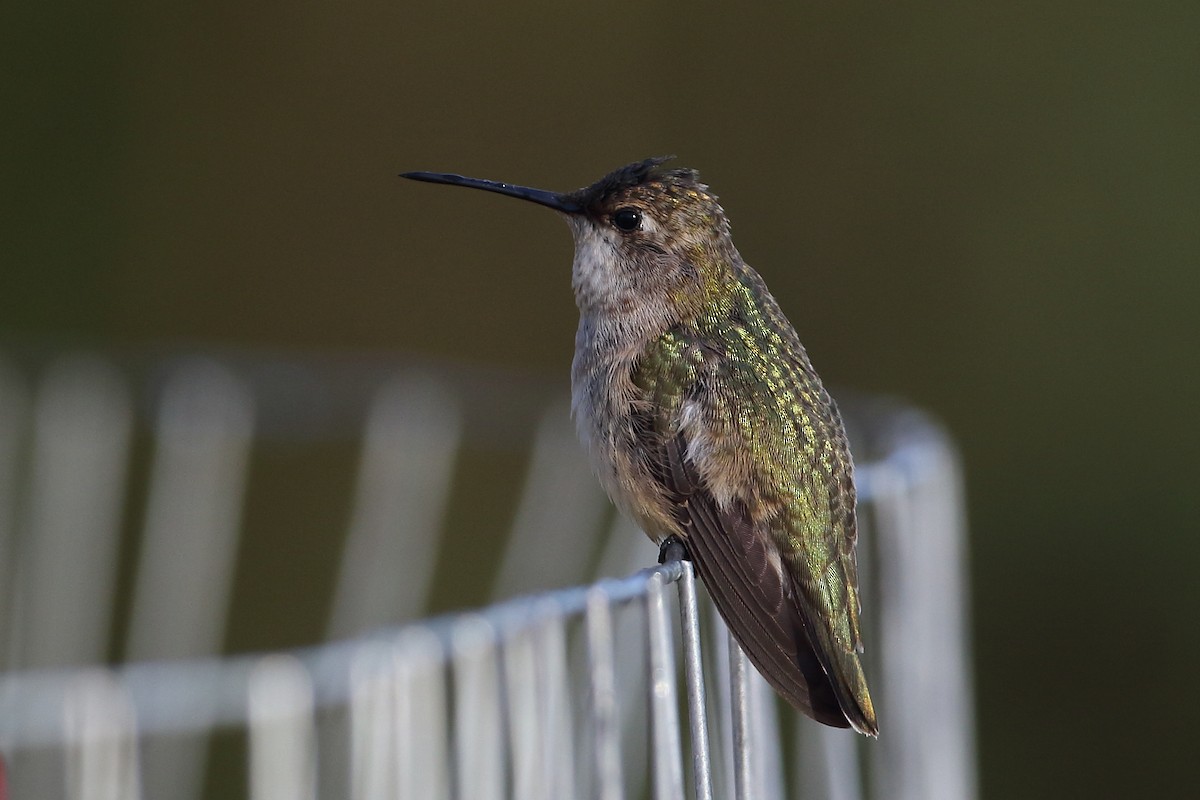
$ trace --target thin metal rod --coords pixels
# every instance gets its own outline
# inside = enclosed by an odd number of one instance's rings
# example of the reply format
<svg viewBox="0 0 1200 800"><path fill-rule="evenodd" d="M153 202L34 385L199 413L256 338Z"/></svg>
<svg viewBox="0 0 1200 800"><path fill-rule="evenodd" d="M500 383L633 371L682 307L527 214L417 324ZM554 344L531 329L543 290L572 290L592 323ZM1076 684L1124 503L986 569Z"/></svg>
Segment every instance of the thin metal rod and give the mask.
<svg viewBox="0 0 1200 800"><path fill-rule="evenodd" d="M693 565L689 562L683 564L683 575L678 583L685 678L687 692L693 769L694 797L698 800L712 800L713 795L709 735L707 723L707 710L700 639L700 625Z"/></svg>
<svg viewBox="0 0 1200 800"><path fill-rule="evenodd" d="M315 739L312 685L310 675L295 656L278 654L265 657L251 674L247 688L249 743L250 797L254 800L316 800Z"/></svg>
<svg viewBox="0 0 1200 800"><path fill-rule="evenodd" d="M434 571L438 539L450 494L464 424L457 400L437 379L416 372L393 378L375 392L366 421L350 519L328 627L329 638L347 637L401 620L417 619L424 611ZM396 580L396 565L404 565L404 580Z"/></svg>
<svg viewBox="0 0 1200 800"><path fill-rule="evenodd" d="M678 709L675 683L676 675L669 623L665 606L664 578L661 573L655 572L649 576L646 587L646 603L650 676L650 699L653 742L653 787L655 800L682 800L684 794Z"/></svg>
<svg viewBox="0 0 1200 800"><path fill-rule="evenodd" d="M127 469L130 454L133 419L132 398L117 372L108 363L88 357L65 358L47 370L36 396L27 490L22 498L25 516L15 574L17 595L6 668L43 668L104 662L107 652Z"/></svg>
<svg viewBox="0 0 1200 800"><path fill-rule="evenodd" d="M507 737L514 797L542 800L547 798L548 787L543 781L542 763L550 757L550 753L543 750L539 727L542 721L537 713L522 713L522 710L533 710L539 706L539 694L548 688L540 681L537 672L532 631L523 628L503 641L503 654L504 702L515 712L506 714L508 726Z"/></svg>
<svg viewBox="0 0 1200 800"><path fill-rule="evenodd" d="M751 727L749 716L748 675L748 663L745 655L731 633L729 641L731 684L731 701L733 726L735 797L739 800L749 800L753 797L752 786L752 756L750 739Z"/></svg>
<svg viewBox="0 0 1200 800"><path fill-rule="evenodd" d="M574 728L571 715L570 682L567 649L566 619L554 602L547 602L545 620L535 633L539 680L545 688L540 698L538 713L541 719L541 736L543 757L542 772L546 796L555 800L574 800L576 793L576 777L574 749L571 734Z"/></svg>
<svg viewBox="0 0 1200 800"><path fill-rule="evenodd" d="M501 690L495 628L482 617L468 617L455 627L452 644L455 686L455 759L457 782L457 797L461 800L501 800L507 784L505 765L505 743L501 704Z"/></svg>
<svg viewBox="0 0 1200 800"><path fill-rule="evenodd" d="M512 533L493 583L493 596L498 600L553 586L568 586L586 581L591 550L588 538L611 508L586 462L578 457L578 438L570 418L569 404L565 400L549 407L538 427L518 510L512 526ZM547 552L562 553L533 571L528 565L542 562L540 555Z"/></svg>
<svg viewBox="0 0 1200 800"><path fill-rule="evenodd" d="M782 757L780 746L780 727L774 693L761 674L751 669L748 674L748 687L750 707L750 720L753 727L752 741L754 785L753 796L764 798L781 798L785 796Z"/></svg>
<svg viewBox="0 0 1200 800"><path fill-rule="evenodd" d="M394 681L391 672L392 661L391 648L386 642L371 641L363 643L350 666L348 683L350 688L349 719L350 768L348 796L353 800L365 800L394 793L396 762L393 758L396 725L392 716Z"/></svg>
<svg viewBox="0 0 1200 800"><path fill-rule="evenodd" d="M111 674L98 669L81 673L67 700L64 718L66 753L66 796L72 800L108 800L112 798L135 800L141 796L135 712L127 689L116 681Z"/></svg>
<svg viewBox="0 0 1200 800"><path fill-rule="evenodd" d="M616 691L611 598L601 585L588 590L586 610L586 624L589 666L591 681L591 717L596 773L596 800L622 800L623 796L619 720L616 699Z"/></svg>
<svg viewBox="0 0 1200 800"><path fill-rule="evenodd" d="M450 743L448 734L446 673L442 667L444 653L441 642L432 633L415 626L397 639L396 736L396 751L393 757L396 764L398 779L398 794L391 800L448 800L450 795Z"/></svg>

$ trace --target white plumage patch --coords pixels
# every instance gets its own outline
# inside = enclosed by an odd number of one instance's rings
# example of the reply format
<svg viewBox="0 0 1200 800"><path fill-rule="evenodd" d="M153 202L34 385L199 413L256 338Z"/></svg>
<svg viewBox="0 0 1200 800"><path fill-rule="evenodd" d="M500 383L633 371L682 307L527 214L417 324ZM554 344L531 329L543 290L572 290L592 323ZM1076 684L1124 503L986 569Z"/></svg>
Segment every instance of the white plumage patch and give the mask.
<svg viewBox="0 0 1200 800"><path fill-rule="evenodd" d="M573 284L582 309L584 303L593 304L622 295L628 290L627 283L619 270L619 259L617 234L612 230L600 228L585 219L571 220L575 243L575 253L573 265Z"/></svg>
<svg viewBox="0 0 1200 800"><path fill-rule="evenodd" d="M701 475L720 508L727 508L732 502L738 490L736 480L731 480L731 475L721 470L705 470L704 466L722 460L718 451L721 445L712 434L711 426L706 423L704 409L700 402L695 400L687 400L682 403L680 411L680 427L687 445L686 457L699 468Z"/></svg>

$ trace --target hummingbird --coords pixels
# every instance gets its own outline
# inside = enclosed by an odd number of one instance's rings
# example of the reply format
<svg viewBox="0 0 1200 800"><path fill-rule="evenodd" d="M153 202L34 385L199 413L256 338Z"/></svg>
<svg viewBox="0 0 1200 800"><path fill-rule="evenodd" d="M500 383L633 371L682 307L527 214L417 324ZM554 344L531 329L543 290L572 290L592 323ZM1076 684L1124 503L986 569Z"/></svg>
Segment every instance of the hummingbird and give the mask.
<svg viewBox="0 0 1200 800"><path fill-rule="evenodd" d="M446 173L407 172L402 177L495 192L549 207L564 216L574 236L573 289L580 315L572 371L572 408L578 431L596 474L613 502L663 549L680 542L733 636L769 684L796 709L822 723L877 736L878 726L859 656L862 646L856 552L856 500L852 461L843 422L792 326L758 273L743 260L732 240L729 221L717 198L691 169L667 168L670 157L648 159L621 167L587 187L566 194Z"/></svg>

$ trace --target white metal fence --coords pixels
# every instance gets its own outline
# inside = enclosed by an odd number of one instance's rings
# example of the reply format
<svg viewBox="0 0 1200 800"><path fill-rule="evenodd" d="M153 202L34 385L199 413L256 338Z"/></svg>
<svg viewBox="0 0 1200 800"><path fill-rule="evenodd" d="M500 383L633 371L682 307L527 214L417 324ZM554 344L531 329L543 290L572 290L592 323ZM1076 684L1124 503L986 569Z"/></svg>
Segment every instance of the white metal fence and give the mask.
<svg viewBox="0 0 1200 800"><path fill-rule="evenodd" d="M579 454L564 404L539 402L546 394L527 380L444 367L392 370L373 364L252 358L103 360L79 357L0 366L0 661L0 745L12 798L187 798L244 794L253 798L777 798L972 798L975 782L961 477L952 444L928 417L890 402L843 400L858 465L866 661L882 729L878 742L820 726L782 706L730 641L686 563L641 570L657 552L628 522L615 521ZM362 419L357 480L327 626L331 643L295 652L220 657L251 455L263 437L351 437ZM495 574L497 603L476 612L418 621L427 600L446 507L465 498L453 470L464 443L491 436L499 447L518 447L527 434L533 443L512 535ZM104 667L116 598L114 583L133 437L142 418L150 419L152 445L121 666ZM232 787L218 759L210 758L214 731L246 773Z"/></svg>

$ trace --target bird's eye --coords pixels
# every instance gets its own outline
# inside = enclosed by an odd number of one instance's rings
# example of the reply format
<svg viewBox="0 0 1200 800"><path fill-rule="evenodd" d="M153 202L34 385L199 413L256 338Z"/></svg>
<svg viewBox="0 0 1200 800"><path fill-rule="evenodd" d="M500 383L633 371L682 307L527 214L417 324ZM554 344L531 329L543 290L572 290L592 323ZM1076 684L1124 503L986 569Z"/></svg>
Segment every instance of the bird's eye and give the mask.
<svg viewBox="0 0 1200 800"><path fill-rule="evenodd" d="M615 227L624 232L632 232L641 228L642 216L641 212L633 208L619 208L612 216L612 222Z"/></svg>

